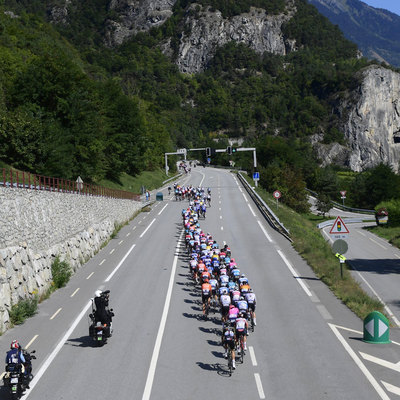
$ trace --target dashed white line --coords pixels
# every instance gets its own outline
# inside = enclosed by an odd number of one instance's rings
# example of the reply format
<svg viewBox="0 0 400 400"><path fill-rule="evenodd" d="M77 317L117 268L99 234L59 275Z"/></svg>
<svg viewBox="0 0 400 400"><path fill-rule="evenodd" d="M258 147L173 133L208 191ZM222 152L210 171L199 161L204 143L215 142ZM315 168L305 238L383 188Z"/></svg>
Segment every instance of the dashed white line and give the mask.
<svg viewBox="0 0 400 400"><path fill-rule="evenodd" d="M130 236L131 232L128 232L126 235L126 237Z"/></svg>
<svg viewBox="0 0 400 400"><path fill-rule="evenodd" d="M400 256L396 254L394 254L395 256L396 257L400 259Z"/></svg>
<svg viewBox="0 0 400 400"><path fill-rule="evenodd" d="M265 396L261 380L260 375L258 373L254 373L254 375L260 399L265 399Z"/></svg>
<svg viewBox="0 0 400 400"><path fill-rule="evenodd" d="M250 210L254 217L256 217L256 215L249 203L248 202L248 206Z"/></svg>
<svg viewBox="0 0 400 400"><path fill-rule="evenodd" d="M220 199L219 204L221 204L221 200Z"/></svg>
<svg viewBox="0 0 400 400"><path fill-rule="evenodd" d="M134 248L136 245L137 244L133 244L129 250L117 266L110 275L106 278L105 282L109 282L113 276L121 266L125 260Z"/></svg>
<svg viewBox="0 0 400 400"><path fill-rule="evenodd" d="M387 248L372 238L368 238L382 248L386 250L387 250Z"/></svg>
<svg viewBox="0 0 400 400"><path fill-rule="evenodd" d="M53 320L58 314L62 309L63 308L59 308L52 316L50 319L51 320Z"/></svg>
<svg viewBox="0 0 400 400"><path fill-rule="evenodd" d="M252 363L252 364L255 368L257 365L257 363L254 350L253 346L249 346L249 350L250 356Z"/></svg>
<svg viewBox="0 0 400 400"><path fill-rule="evenodd" d="M134 226L132 229L133 232L135 230L137 226Z"/></svg>
<svg viewBox="0 0 400 400"><path fill-rule="evenodd" d="M71 295L70 297L73 298L71 297L75 297L74 296L80 289L81 288L77 288Z"/></svg>
<svg viewBox="0 0 400 400"><path fill-rule="evenodd" d="M358 230L356 230L357 233L365 237L367 236L365 233Z"/></svg>
<svg viewBox="0 0 400 400"><path fill-rule="evenodd" d="M158 214L158 215L162 215L161 214L168 205L168 202L160 211Z"/></svg>
<svg viewBox="0 0 400 400"><path fill-rule="evenodd" d="M221 226L221 230L223 230L223 226Z"/></svg>
<svg viewBox="0 0 400 400"><path fill-rule="evenodd" d="M147 227L144 231L140 236L140 238L142 238L154 222L155 222L156 218L155 217L152 221Z"/></svg>
<svg viewBox="0 0 400 400"><path fill-rule="evenodd" d="M93 272L91 273L90 273L86 279L87 280L91 278L93 276L94 272Z"/></svg>
<svg viewBox="0 0 400 400"><path fill-rule="evenodd" d="M37 338L39 336L37 333L25 347L25 349L28 349Z"/></svg>
<svg viewBox="0 0 400 400"><path fill-rule="evenodd" d="M100 267L106 260L107 259L103 259L99 264Z"/></svg>
<svg viewBox="0 0 400 400"><path fill-rule="evenodd" d="M242 193L243 196L246 202L248 203L248 201L244 193Z"/></svg>
<svg viewBox="0 0 400 400"><path fill-rule="evenodd" d="M111 253L112 255L115 250L115 248L111 250L109 254L111 255Z"/></svg>
<svg viewBox="0 0 400 400"><path fill-rule="evenodd" d="M222 216L220 216L220 219L222 219Z"/></svg>
<svg viewBox="0 0 400 400"><path fill-rule="evenodd" d="M305 292L309 297L312 297L312 294L305 284L301 279L297 272L287 259L286 257L281 250L277 250L280 256L291 272L294 277L295 277L297 281Z"/></svg>
<svg viewBox="0 0 400 400"><path fill-rule="evenodd" d="M125 240L122 240L117 244L121 245L124 241Z"/></svg>
<svg viewBox="0 0 400 400"><path fill-rule="evenodd" d="M261 229L266 237L271 244L273 242L271 238L262 224L259 220L257 221Z"/></svg>
<svg viewBox="0 0 400 400"><path fill-rule="evenodd" d="M178 255L175 255L174 257L169 283L168 288L161 319L151 360L150 365L142 398L142 400L146 400L150 399L151 392L156 368L159 354L160 350L168 313L174 284L176 267L177 267ZM178 254L178 249L181 243L182 235L183 231L181 233L175 250L175 254Z"/></svg>

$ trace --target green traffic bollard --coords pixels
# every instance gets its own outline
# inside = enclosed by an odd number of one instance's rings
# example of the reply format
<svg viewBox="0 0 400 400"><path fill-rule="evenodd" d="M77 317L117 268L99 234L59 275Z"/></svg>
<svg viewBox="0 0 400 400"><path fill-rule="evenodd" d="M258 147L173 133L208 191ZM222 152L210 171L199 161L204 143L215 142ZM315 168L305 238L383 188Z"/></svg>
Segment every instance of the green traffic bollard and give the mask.
<svg viewBox="0 0 400 400"><path fill-rule="evenodd" d="M374 343L378 344L391 343L389 339L389 322L387 318L381 313L377 311L372 311L364 320L364 331L363 340L368 343Z"/></svg>

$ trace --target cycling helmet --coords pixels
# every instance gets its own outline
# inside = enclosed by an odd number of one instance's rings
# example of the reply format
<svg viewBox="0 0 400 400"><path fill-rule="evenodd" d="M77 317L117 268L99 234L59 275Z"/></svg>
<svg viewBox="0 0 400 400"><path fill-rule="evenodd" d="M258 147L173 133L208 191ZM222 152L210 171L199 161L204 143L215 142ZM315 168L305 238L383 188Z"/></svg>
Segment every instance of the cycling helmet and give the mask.
<svg viewBox="0 0 400 400"><path fill-rule="evenodd" d="M242 273L241 278L245 278L246 277L244 273L243 275Z"/></svg>
<svg viewBox="0 0 400 400"><path fill-rule="evenodd" d="M100 290L96 290L95 293L95 297L100 297L102 293L102 291Z"/></svg>
<svg viewBox="0 0 400 400"><path fill-rule="evenodd" d="M249 293L253 292L253 289L252 288L249 288L248 292L251 292Z"/></svg>
<svg viewBox="0 0 400 400"><path fill-rule="evenodd" d="M13 349L19 349L20 347L18 340L13 340L11 343L11 344L10 348Z"/></svg>
<svg viewBox="0 0 400 400"><path fill-rule="evenodd" d="M204 283L208 283L209 281L208 277L204 277L203 280Z"/></svg>
<svg viewBox="0 0 400 400"><path fill-rule="evenodd" d="M239 316L243 318L245 316L244 312L241 312L240 311Z"/></svg>
<svg viewBox="0 0 400 400"><path fill-rule="evenodd" d="M232 304L231 303L229 307L230 309L234 308L234 305Z"/></svg>
<svg viewBox="0 0 400 400"><path fill-rule="evenodd" d="M240 300L244 300L244 297L242 296L240 296Z"/></svg>

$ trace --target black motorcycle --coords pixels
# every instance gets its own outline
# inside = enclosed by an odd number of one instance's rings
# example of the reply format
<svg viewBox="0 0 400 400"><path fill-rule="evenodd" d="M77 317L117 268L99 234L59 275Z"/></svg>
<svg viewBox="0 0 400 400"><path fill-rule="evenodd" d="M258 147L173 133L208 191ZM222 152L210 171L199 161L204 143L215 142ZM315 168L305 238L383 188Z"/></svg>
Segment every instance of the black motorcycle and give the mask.
<svg viewBox="0 0 400 400"><path fill-rule="evenodd" d="M97 346L102 346L106 343L108 338L112 336L112 326L111 317L114 317L113 309L106 310L109 317L110 322L108 324L101 321L96 317L94 299L92 299L92 312L89 316L89 335L95 342ZM102 292L106 296L108 295L109 291Z"/></svg>
<svg viewBox="0 0 400 400"><path fill-rule="evenodd" d="M29 352L22 348L22 353L25 359L25 363L21 364L10 363L6 365L6 372L3 378L3 384L10 390L11 399L20 399L26 389L29 388L29 382L33 379L32 370L32 364L31 360L36 358L34 354L36 350Z"/></svg>

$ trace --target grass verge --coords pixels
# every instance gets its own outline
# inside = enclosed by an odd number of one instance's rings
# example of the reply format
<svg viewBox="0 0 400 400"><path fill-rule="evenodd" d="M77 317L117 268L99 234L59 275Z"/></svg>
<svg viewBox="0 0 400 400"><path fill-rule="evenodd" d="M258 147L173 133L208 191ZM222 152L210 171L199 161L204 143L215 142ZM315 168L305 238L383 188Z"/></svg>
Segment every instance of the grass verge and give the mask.
<svg viewBox="0 0 400 400"><path fill-rule="evenodd" d="M340 273L339 261L334 255L330 246L324 238L316 225L324 220L322 217L311 214L299 214L281 203L277 209L276 202L271 195L261 188L257 188L256 191L260 196L274 212L283 224L290 232L293 242L293 246L296 250L307 262L314 271L317 277L326 284L335 295L339 299L358 316L363 319L372 311L379 311L383 313L383 304L379 301L370 297L360 286L358 282L354 280L349 270L347 264L343 269L343 280ZM248 179L249 183L252 184L252 180Z"/></svg>
<svg viewBox="0 0 400 400"><path fill-rule="evenodd" d="M400 227L380 226L372 226L365 228L376 235L381 237L387 240L389 243L398 248L400 248Z"/></svg>

